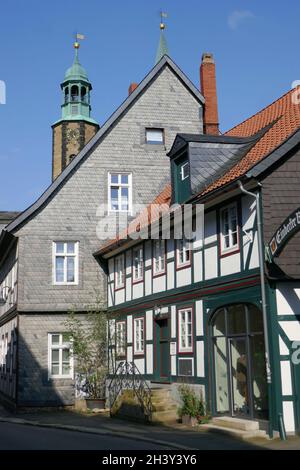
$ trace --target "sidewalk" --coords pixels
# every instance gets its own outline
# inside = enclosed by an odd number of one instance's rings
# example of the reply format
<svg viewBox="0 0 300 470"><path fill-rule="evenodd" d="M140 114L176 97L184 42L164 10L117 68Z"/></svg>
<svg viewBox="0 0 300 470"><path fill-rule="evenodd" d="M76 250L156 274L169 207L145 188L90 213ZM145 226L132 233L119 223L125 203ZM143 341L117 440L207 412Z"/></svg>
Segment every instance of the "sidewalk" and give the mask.
<svg viewBox="0 0 300 470"><path fill-rule="evenodd" d="M300 438L296 437L284 442L277 439L271 441L264 439L241 440L228 436L208 432L199 428L189 428L175 423L171 426L148 425L144 424L136 423L109 417L108 413L90 414L84 414L73 411L43 411L23 413L11 413L0 406L0 421L5 422L12 422L18 424L24 424L49 427L103 435L107 435L130 438L148 442L166 445L169 449L188 450L205 450L228 449L232 450L283 449L300 449Z"/></svg>

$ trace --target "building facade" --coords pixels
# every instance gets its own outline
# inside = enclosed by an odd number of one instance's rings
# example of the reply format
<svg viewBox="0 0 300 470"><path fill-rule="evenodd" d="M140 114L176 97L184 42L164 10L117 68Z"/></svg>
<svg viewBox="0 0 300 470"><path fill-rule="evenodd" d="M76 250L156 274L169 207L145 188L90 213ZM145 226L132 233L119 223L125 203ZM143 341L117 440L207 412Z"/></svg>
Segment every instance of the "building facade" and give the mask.
<svg viewBox="0 0 300 470"><path fill-rule="evenodd" d="M2 232L0 242L0 288L2 300L0 308L1 373L0 388L1 398L15 406L45 406L72 405L74 401L74 369L70 352L70 345L66 339L64 322L72 309L82 316L98 298L106 303L106 278L93 255L102 237L107 238L112 225L117 223L119 228L135 216L135 203L145 207L152 199L154 193L159 193L169 179L169 162L165 152L170 149L176 133L183 129L198 133L203 133L202 113L205 98L168 56L163 57L90 140L97 125L90 117L89 91L91 87L84 70L78 62L76 54L75 62L63 81L63 117L53 128L53 182L35 203L14 219ZM93 130L86 140L81 132L81 126ZM77 106L78 114L72 115L72 105ZM75 156L66 160L71 151ZM77 92L71 90L77 85Z"/></svg>
<svg viewBox="0 0 300 470"><path fill-rule="evenodd" d="M110 324L117 340L111 345L112 373L122 361L134 362L152 387L167 385L172 388L174 400L178 399L178 385L189 382L202 395L213 416L227 416L255 420L272 435L275 431L300 432L299 388L300 294L298 253L300 244L299 181L300 118L299 105L294 104L291 91L263 110L222 136L177 135L170 153L171 183L157 199L170 207L169 212L148 209L119 239L102 246L97 254L108 267L108 295ZM175 234L174 204L192 204L194 212L201 205L204 211L203 224L194 223L192 240ZM164 231L166 215L174 223L169 234ZM155 228L149 236L149 221Z"/></svg>

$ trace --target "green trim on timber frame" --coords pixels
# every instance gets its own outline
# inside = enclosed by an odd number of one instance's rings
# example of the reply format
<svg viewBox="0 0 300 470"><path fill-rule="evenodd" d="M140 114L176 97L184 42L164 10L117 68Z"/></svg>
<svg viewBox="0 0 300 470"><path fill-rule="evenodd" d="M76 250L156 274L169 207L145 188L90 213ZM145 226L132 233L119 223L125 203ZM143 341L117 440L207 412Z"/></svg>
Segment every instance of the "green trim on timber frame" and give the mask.
<svg viewBox="0 0 300 470"><path fill-rule="evenodd" d="M207 281L202 281L177 288L171 289L168 291L163 291L140 298L125 302L108 308L108 313L114 313L120 311L135 309L140 307L144 308L144 305L149 303L150 307L159 301L164 304L176 303L176 297L189 293L196 298L200 298L208 294L204 290L214 288L219 289L232 287L232 289L244 287L237 287L235 284L239 285L244 282L248 282L254 284L259 283L258 275L260 271L256 268L247 272L245 271L241 277L241 273L237 273L222 277L221 280L217 278Z"/></svg>

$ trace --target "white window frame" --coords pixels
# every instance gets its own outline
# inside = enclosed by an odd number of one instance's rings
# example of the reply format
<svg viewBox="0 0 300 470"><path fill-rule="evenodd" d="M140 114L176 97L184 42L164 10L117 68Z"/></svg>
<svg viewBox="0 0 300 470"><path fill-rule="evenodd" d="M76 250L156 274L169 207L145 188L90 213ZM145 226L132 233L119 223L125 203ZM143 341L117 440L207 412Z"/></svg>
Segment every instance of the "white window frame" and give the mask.
<svg viewBox="0 0 300 470"><path fill-rule="evenodd" d="M144 252L143 245L139 245L139 246L132 248L132 278L134 283L138 282L143 281L144 275ZM139 252L138 256L136 257L134 253ZM138 261L137 266L135 263L136 258Z"/></svg>
<svg viewBox="0 0 300 470"><path fill-rule="evenodd" d="M238 214L238 210L236 202L222 208L220 211L220 236L221 254L225 254L230 253L239 249L239 235ZM229 229L228 234L225 235L225 231L224 212L228 210L228 215L229 219L228 221ZM235 213L236 227L233 231L232 220L230 220L230 210L234 209ZM227 248L225 245L225 240L228 236L229 245ZM233 242L233 235L236 234L236 241L235 245Z"/></svg>
<svg viewBox="0 0 300 470"><path fill-rule="evenodd" d="M163 128L159 128L153 127L154 128L148 127L145 130L145 140L147 144L154 145L164 145L165 139L164 130ZM155 132L160 134L162 138L161 140L154 140L148 139L148 135L152 132L152 133L156 133Z"/></svg>
<svg viewBox="0 0 300 470"><path fill-rule="evenodd" d="M48 333L48 378L59 379L64 379L68 378L73 379L74 377L74 364L72 346L72 342L71 340L67 342L63 342L63 336L66 332L63 333L59 332ZM59 349L59 374L52 374L52 350L56 350ZM69 374L62 374L62 367L63 363L62 358L62 352L65 348L69 350ZM52 336L59 335L59 344L52 344Z"/></svg>
<svg viewBox="0 0 300 470"><path fill-rule="evenodd" d="M136 317L138 318L134 318L134 336L133 340L134 348L134 354L137 355L144 355L145 351L145 321L144 317ZM139 332L139 335L137 335L137 332Z"/></svg>
<svg viewBox="0 0 300 470"><path fill-rule="evenodd" d="M193 309L191 308L185 308L178 310L178 337L179 347L178 349L179 353L193 353L193 345L194 341L193 332ZM191 341L191 342L190 346L185 346L182 345L183 341L181 340L183 339L182 334L182 321L184 322L185 328L184 332L185 340L185 344L187 345L188 343L189 337ZM188 328L187 327L190 322L191 325L191 333L189 336L188 332ZM189 322L187 321L188 319L188 314L190 314L190 317L191 321Z"/></svg>
<svg viewBox="0 0 300 470"><path fill-rule="evenodd" d="M177 267L179 268L187 266L190 266L191 262L191 255L192 257L191 250L191 242L185 239L181 239L183 240L177 240L176 243L176 253ZM183 255L183 260L180 260L180 256L181 250ZM182 243L182 249L180 246ZM188 256L186 255L189 254Z"/></svg>
<svg viewBox="0 0 300 470"><path fill-rule="evenodd" d="M52 276L54 285L78 285L79 277L79 242L70 240L66 241L61 241L57 240L53 242L52 252L53 252L52 259L53 257L52 264L52 271L53 275ZM64 257L64 281L56 281L56 257ZM74 258L74 281L67 281L67 258L72 257ZM67 253L67 243L74 243L74 253ZM56 248L59 243L64 244L64 249L63 253L57 253Z"/></svg>
<svg viewBox="0 0 300 470"><path fill-rule="evenodd" d="M155 276L166 273L166 241L162 239L158 239L160 240L153 240L153 244L152 248L153 252L153 275ZM159 245L158 251L156 253L156 246ZM163 250L160 250L162 246Z"/></svg>
<svg viewBox="0 0 300 470"><path fill-rule="evenodd" d="M108 172L108 213L123 213L127 214L132 215L132 173L113 171ZM121 197L121 192L122 188L128 188L128 210L124 210L120 209L122 200ZM118 210L112 208L111 187L118 187ZM112 175L118 175L118 183L112 183L111 179ZM121 182L121 176L128 176L128 183L126 184Z"/></svg>
<svg viewBox="0 0 300 470"><path fill-rule="evenodd" d="M124 253L121 254L115 257L114 262L114 268L115 274L114 276L115 280L115 290L121 289L125 287L125 257ZM120 260L121 264L121 268L123 269L118 269L118 264Z"/></svg>
<svg viewBox="0 0 300 470"><path fill-rule="evenodd" d="M116 353L117 357L125 357L126 355L126 323L125 319L120 321L116 321Z"/></svg>
<svg viewBox="0 0 300 470"><path fill-rule="evenodd" d="M181 377L193 377L195 376L194 363L194 358L192 357L179 357L178 359L178 363L179 362L183 360L187 360L191 361L192 367L192 374L190 375L179 374L179 369L180 371L179 363L178 366L178 376Z"/></svg>
<svg viewBox="0 0 300 470"><path fill-rule="evenodd" d="M183 163L180 168L181 181L183 181L187 179L190 175L189 167L189 163L188 161L184 163ZM187 172L185 175L185 170L187 167Z"/></svg>

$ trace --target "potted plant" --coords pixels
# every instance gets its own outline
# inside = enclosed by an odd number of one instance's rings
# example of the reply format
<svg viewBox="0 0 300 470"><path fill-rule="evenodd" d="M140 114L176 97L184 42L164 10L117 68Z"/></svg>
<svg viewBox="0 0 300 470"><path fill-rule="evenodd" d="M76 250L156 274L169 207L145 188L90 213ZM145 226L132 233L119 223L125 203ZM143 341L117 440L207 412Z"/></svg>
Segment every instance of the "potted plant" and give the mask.
<svg viewBox="0 0 300 470"><path fill-rule="evenodd" d="M70 336L72 344L72 353L75 360L76 390L78 396L85 400L86 408L95 411L105 408L106 394L106 378L108 371L108 360L107 355L108 347L106 310L99 306L90 310L84 317L74 312L70 312L69 316L65 323L65 326Z"/></svg>
<svg viewBox="0 0 300 470"><path fill-rule="evenodd" d="M179 388L179 392L181 401L181 405L178 409L178 414L181 419L183 424L193 426L195 426L199 423L204 424L202 423L208 422L209 418L206 412L202 394L201 392L199 398L193 388L187 385L181 385Z"/></svg>

